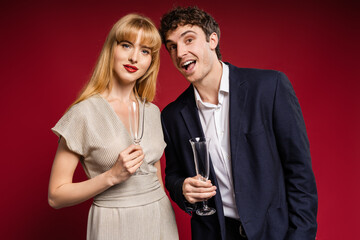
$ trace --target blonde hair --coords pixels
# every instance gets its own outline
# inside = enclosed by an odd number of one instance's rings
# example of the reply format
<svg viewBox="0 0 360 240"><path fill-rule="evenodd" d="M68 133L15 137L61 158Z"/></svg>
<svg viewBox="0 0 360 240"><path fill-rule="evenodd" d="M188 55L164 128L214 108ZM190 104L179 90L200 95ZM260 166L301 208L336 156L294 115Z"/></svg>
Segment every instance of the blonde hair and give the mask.
<svg viewBox="0 0 360 240"><path fill-rule="evenodd" d="M156 92L156 82L160 64L160 58L161 38L156 27L152 21L148 18L138 14L128 14L115 23L108 35L94 69L92 76L81 92L77 99L69 108L78 103L96 94L101 93L107 89L111 90L112 86L113 74L114 51L117 44L122 41L126 40L131 42L135 41L139 32L142 31L141 39L141 43L149 47L151 51L151 63L146 73L136 81L134 88L134 93L141 98L146 98L146 100L150 102L154 99Z"/></svg>

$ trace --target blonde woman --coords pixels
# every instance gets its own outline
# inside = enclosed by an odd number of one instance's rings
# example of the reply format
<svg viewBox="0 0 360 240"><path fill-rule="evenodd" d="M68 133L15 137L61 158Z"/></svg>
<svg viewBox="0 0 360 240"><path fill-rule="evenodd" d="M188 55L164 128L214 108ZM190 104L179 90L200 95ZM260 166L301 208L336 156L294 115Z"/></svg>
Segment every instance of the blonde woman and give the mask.
<svg viewBox="0 0 360 240"><path fill-rule="evenodd" d="M159 52L161 45L161 39L155 26L148 18L135 14L129 14L118 21L111 30L106 40L92 76L77 100L70 107L52 130L60 138L51 173L49 185L48 200L50 205L55 208L60 208L75 205L91 198L94 200L89 212L87 234L87 239L142 239L179 239L173 209L164 191L161 175L160 161L165 145L160 120L160 110L150 102L154 99L156 87L156 80L159 68ZM145 98L149 101L145 104L145 128L141 146L132 144L132 140L129 134L128 111L128 101L138 98ZM80 161L89 179L82 182L72 183L75 168Z"/></svg>

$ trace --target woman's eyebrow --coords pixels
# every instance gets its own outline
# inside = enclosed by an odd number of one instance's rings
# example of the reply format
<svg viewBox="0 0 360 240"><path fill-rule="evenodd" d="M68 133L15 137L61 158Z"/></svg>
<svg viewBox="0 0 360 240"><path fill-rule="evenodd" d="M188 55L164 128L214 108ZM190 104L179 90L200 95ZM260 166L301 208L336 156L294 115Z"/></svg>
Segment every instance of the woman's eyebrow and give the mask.
<svg viewBox="0 0 360 240"><path fill-rule="evenodd" d="M152 48L146 45L140 45L141 48L145 48L150 50Z"/></svg>

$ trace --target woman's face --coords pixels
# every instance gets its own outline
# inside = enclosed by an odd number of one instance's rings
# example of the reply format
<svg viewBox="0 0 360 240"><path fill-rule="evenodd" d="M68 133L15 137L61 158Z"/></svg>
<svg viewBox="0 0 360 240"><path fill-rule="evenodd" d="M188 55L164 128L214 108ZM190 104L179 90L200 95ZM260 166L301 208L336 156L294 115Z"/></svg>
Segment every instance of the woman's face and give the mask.
<svg viewBox="0 0 360 240"><path fill-rule="evenodd" d="M142 77L146 72L150 66L152 58L151 55L151 49L147 46L143 45L140 41L142 33L140 30L134 43L126 40L119 42L115 48L114 57L114 62L113 69L115 74L119 80L121 84L135 84L136 80Z"/></svg>

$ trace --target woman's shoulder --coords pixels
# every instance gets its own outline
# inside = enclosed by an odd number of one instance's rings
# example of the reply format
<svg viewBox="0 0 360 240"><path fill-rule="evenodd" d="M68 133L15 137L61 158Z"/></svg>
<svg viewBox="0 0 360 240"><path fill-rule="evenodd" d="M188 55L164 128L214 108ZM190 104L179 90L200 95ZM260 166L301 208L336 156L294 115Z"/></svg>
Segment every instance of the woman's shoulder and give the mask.
<svg viewBox="0 0 360 240"><path fill-rule="evenodd" d="M103 109L103 101L102 97L97 94L86 99L81 101L82 102L77 103L70 108L69 111L74 112L82 113L86 113L90 111L99 110Z"/></svg>
<svg viewBox="0 0 360 240"><path fill-rule="evenodd" d="M158 106L153 103L149 102L147 103L145 104L147 104L150 111L153 111L157 113L160 113L160 110Z"/></svg>

